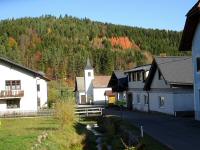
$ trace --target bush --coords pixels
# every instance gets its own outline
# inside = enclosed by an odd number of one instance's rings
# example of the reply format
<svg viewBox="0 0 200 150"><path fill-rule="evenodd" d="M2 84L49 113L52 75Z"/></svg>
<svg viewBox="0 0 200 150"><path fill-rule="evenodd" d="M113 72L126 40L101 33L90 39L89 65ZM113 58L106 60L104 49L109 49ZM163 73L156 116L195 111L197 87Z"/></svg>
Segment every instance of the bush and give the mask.
<svg viewBox="0 0 200 150"><path fill-rule="evenodd" d="M60 121L62 129L65 125L69 125L69 126L74 124L76 120L75 111L75 104L73 100L74 99L68 99L66 100L58 100L56 103L55 108L56 114L55 112L55 117Z"/></svg>

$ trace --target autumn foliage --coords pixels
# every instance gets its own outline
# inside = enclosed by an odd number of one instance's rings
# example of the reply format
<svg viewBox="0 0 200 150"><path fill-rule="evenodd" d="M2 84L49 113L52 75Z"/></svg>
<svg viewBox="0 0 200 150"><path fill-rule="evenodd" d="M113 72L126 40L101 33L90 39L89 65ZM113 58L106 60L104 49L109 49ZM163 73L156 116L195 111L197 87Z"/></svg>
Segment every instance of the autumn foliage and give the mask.
<svg viewBox="0 0 200 150"><path fill-rule="evenodd" d="M69 16L60 16L59 18L49 15L36 18L26 18L7 20L0 20L0 56L7 58L15 62L34 70L44 72L49 79L65 79L67 85L73 85L75 76L83 76L86 61L88 57L90 58L96 74L109 75L111 74L113 70L124 70L132 68L138 65L149 63L152 61L152 55L160 55L160 53L166 53L167 56L174 55L187 55L191 53L182 53L177 51L179 44L182 32L161 30L146 29L98 22L92 21L86 18L84 19L80 19Z"/></svg>
<svg viewBox="0 0 200 150"><path fill-rule="evenodd" d="M139 50L140 48L133 42L127 37L112 37L110 40L112 47L117 47L118 46L123 49L134 49Z"/></svg>
<svg viewBox="0 0 200 150"><path fill-rule="evenodd" d="M17 46L17 44L16 40L12 37L9 37L8 43L11 48L13 48L16 44Z"/></svg>

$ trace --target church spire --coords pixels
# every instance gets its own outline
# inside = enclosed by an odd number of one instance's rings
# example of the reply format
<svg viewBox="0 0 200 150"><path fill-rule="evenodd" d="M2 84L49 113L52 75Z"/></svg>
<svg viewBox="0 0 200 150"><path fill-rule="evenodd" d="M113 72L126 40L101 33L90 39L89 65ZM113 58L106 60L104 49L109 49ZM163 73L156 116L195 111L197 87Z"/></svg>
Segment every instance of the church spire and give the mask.
<svg viewBox="0 0 200 150"><path fill-rule="evenodd" d="M93 67L91 65L90 60L91 59L87 58L87 63L85 69L93 69Z"/></svg>

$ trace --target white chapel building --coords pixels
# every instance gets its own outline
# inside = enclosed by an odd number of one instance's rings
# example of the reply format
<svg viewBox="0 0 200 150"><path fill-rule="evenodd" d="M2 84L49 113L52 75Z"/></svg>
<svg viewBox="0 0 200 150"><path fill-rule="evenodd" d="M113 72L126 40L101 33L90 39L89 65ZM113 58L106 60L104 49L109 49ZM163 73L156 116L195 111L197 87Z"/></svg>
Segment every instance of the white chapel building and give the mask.
<svg viewBox="0 0 200 150"><path fill-rule="evenodd" d="M108 97L104 95L106 91L111 91L112 89L107 87L110 79L110 76L95 76L94 74L94 70L90 63L89 58L87 61L87 64L84 70L84 77L76 77L75 86L75 91L76 103L84 105L85 104L90 104L103 105L107 103L108 99Z"/></svg>

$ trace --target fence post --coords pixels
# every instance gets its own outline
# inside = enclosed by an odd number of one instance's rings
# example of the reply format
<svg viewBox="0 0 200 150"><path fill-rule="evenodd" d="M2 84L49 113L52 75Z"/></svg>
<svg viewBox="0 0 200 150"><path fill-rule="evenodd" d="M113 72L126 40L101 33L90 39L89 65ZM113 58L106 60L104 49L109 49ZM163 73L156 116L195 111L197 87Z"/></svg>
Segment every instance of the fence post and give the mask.
<svg viewBox="0 0 200 150"><path fill-rule="evenodd" d="M144 135L143 134L143 126L140 127L141 133L141 134L142 139Z"/></svg>
<svg viewBox="0 0 200 150"><path fill-rule="evenodd" d="M88 118L88 109L86 107L86 115Z"/></svg>

